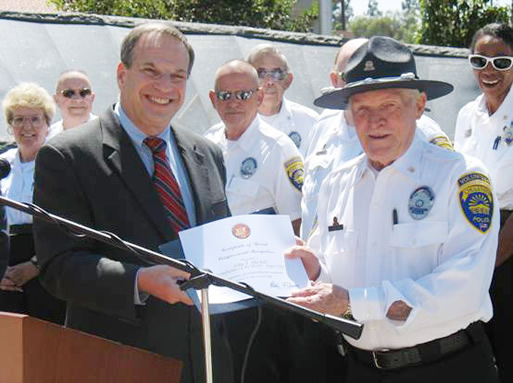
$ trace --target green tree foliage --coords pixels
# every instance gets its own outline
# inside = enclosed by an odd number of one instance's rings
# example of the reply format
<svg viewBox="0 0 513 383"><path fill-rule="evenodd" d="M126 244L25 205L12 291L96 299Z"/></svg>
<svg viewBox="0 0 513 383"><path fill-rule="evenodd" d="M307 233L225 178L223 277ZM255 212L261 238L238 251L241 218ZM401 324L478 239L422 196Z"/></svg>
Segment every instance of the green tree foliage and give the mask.
<svg viewBox="0 0 513 383"><path fill-rule="evenodd" d="M163 0L50 0L59 10L132 17L140 17L156 19L169 19L181 21L246 26L306 32L310 30L313 22L318 16L318 8L316 4L296 18L292 18L291 13L295 0Z"/></svg>
<svg viewBox="0 0 513 383"><path fill-rule="evenodd" d="M418 43L434 45L461 47L468 47L471 41L473 35L478 29L487 24L493 22L500 22L507 23L509 20L509 13L507 7L496 7L490 5L490 0L420 0L421 18L421 27L416 39Z"/></svg>
<svg viewBox="0 0 513 383"><path fill-rule="evenodd" d="M368 4L368 8L366 14L369 17L380 17L383 15L381 11L379 9L377 0L369 0Z"/></svg>
<svg viewBox="0 0 513 383"><path fill-rule="evenodd" d="M403 12L401 17L402 19L401 31L402 37L405 42L412 43L416 42L416 37L421 25L420 20L420 4L419 0L406 0L401 3Z"/></svg>
<svg viewBox="0 0 513 383"><path fill-rule="evenodd" d="M341 21L342 13L342 8L341 3L344 2L345 7L344 11L345 15L345 21L346 29L349 23L353 16L353 9L350 3L350 0L333 0L332 3L334 4L332 13L333 19L333 30L342 30L342 19Z"/></svg>
<svg viewBox="0 0 513 383"><path fill-rule="evenodd" d="M378 35L392 37L402 41L401 24L400 18L395 14L389 14L384 16L379 17L359 16L354 18L350 24L350 30L354 35L356 37L370 37Z"/></svg>
<svg viewBox="0 0 513 383"><path fill-rule="evenodd" d="M354 18L351 22L349 29L356 37L369 37L377 35L389 36L407 43L414 43L420 24L420 15L417 7L413 6L405 9L401 12L388 12L383 16L376 17L362 16ZM411 0L412 4L415 0Z"/></svg>
<svg viewBox="0 0 513 383"><path fill-rule="evenodd" d="M402 10L406 12L415 11L419 11L420 9L420 5L419 0L403 0L401 4Z"/></svg>

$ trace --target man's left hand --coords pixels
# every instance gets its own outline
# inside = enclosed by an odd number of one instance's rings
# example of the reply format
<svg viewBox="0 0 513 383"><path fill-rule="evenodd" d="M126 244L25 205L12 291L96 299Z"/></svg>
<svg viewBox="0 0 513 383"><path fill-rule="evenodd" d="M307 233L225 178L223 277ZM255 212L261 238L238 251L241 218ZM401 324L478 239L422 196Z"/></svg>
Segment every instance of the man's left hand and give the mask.
<svg viewBox="0 0 513 383"><path fill-rule="evenodd" d="M8 267L8 268L5 274L5 277L12 281L16 286L21 287L31 280L39 275L39 270L32 262L28 261L26 262L20 263L16 265Z"/></svg>

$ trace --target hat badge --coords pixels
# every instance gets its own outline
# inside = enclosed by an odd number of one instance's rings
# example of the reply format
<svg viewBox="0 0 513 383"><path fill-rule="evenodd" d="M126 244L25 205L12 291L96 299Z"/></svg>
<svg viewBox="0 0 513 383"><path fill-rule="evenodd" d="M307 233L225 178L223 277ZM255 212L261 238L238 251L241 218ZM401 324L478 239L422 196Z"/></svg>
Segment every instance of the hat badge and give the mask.
<svg viewBox="0 0 513 383"><path fill-rule="evenodd" d="M374 66L374 65L373 61L369 60L365 62L363 71L368 72L368 71L372 71L376 70Z"/></svg>

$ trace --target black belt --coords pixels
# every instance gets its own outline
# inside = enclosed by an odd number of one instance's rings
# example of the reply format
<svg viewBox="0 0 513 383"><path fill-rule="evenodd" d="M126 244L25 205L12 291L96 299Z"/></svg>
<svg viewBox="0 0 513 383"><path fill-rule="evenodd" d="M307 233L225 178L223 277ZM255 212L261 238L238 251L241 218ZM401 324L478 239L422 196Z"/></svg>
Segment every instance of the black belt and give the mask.
<svg viewBox="0 0 513 383"><path fill-rule="evenodd" d="M391 370L434 362L443 356L460 350L466 347L474 341L484 335L481 324L481 322L475 322L465 329L443 338L438 339L411 347L396 350L374 351L369 351L356 348L346 343L349 353L358 361L382 370Z"/></svg>

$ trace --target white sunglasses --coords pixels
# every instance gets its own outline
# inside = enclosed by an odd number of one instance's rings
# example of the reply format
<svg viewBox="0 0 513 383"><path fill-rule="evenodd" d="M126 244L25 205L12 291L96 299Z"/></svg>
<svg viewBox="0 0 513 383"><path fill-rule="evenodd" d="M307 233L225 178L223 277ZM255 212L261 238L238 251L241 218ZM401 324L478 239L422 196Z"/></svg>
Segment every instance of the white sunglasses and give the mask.
<svg viewBox="0 0 513 383"><path fill-rule="evenodd" d="M488 63L492 63L491 64L493 68L499 71L505 71L510 69L513 65L513 57L507 56L488 57L475 54L473 54L468 57L469 62L473 69L482 70L487 67Z"/></svg>

